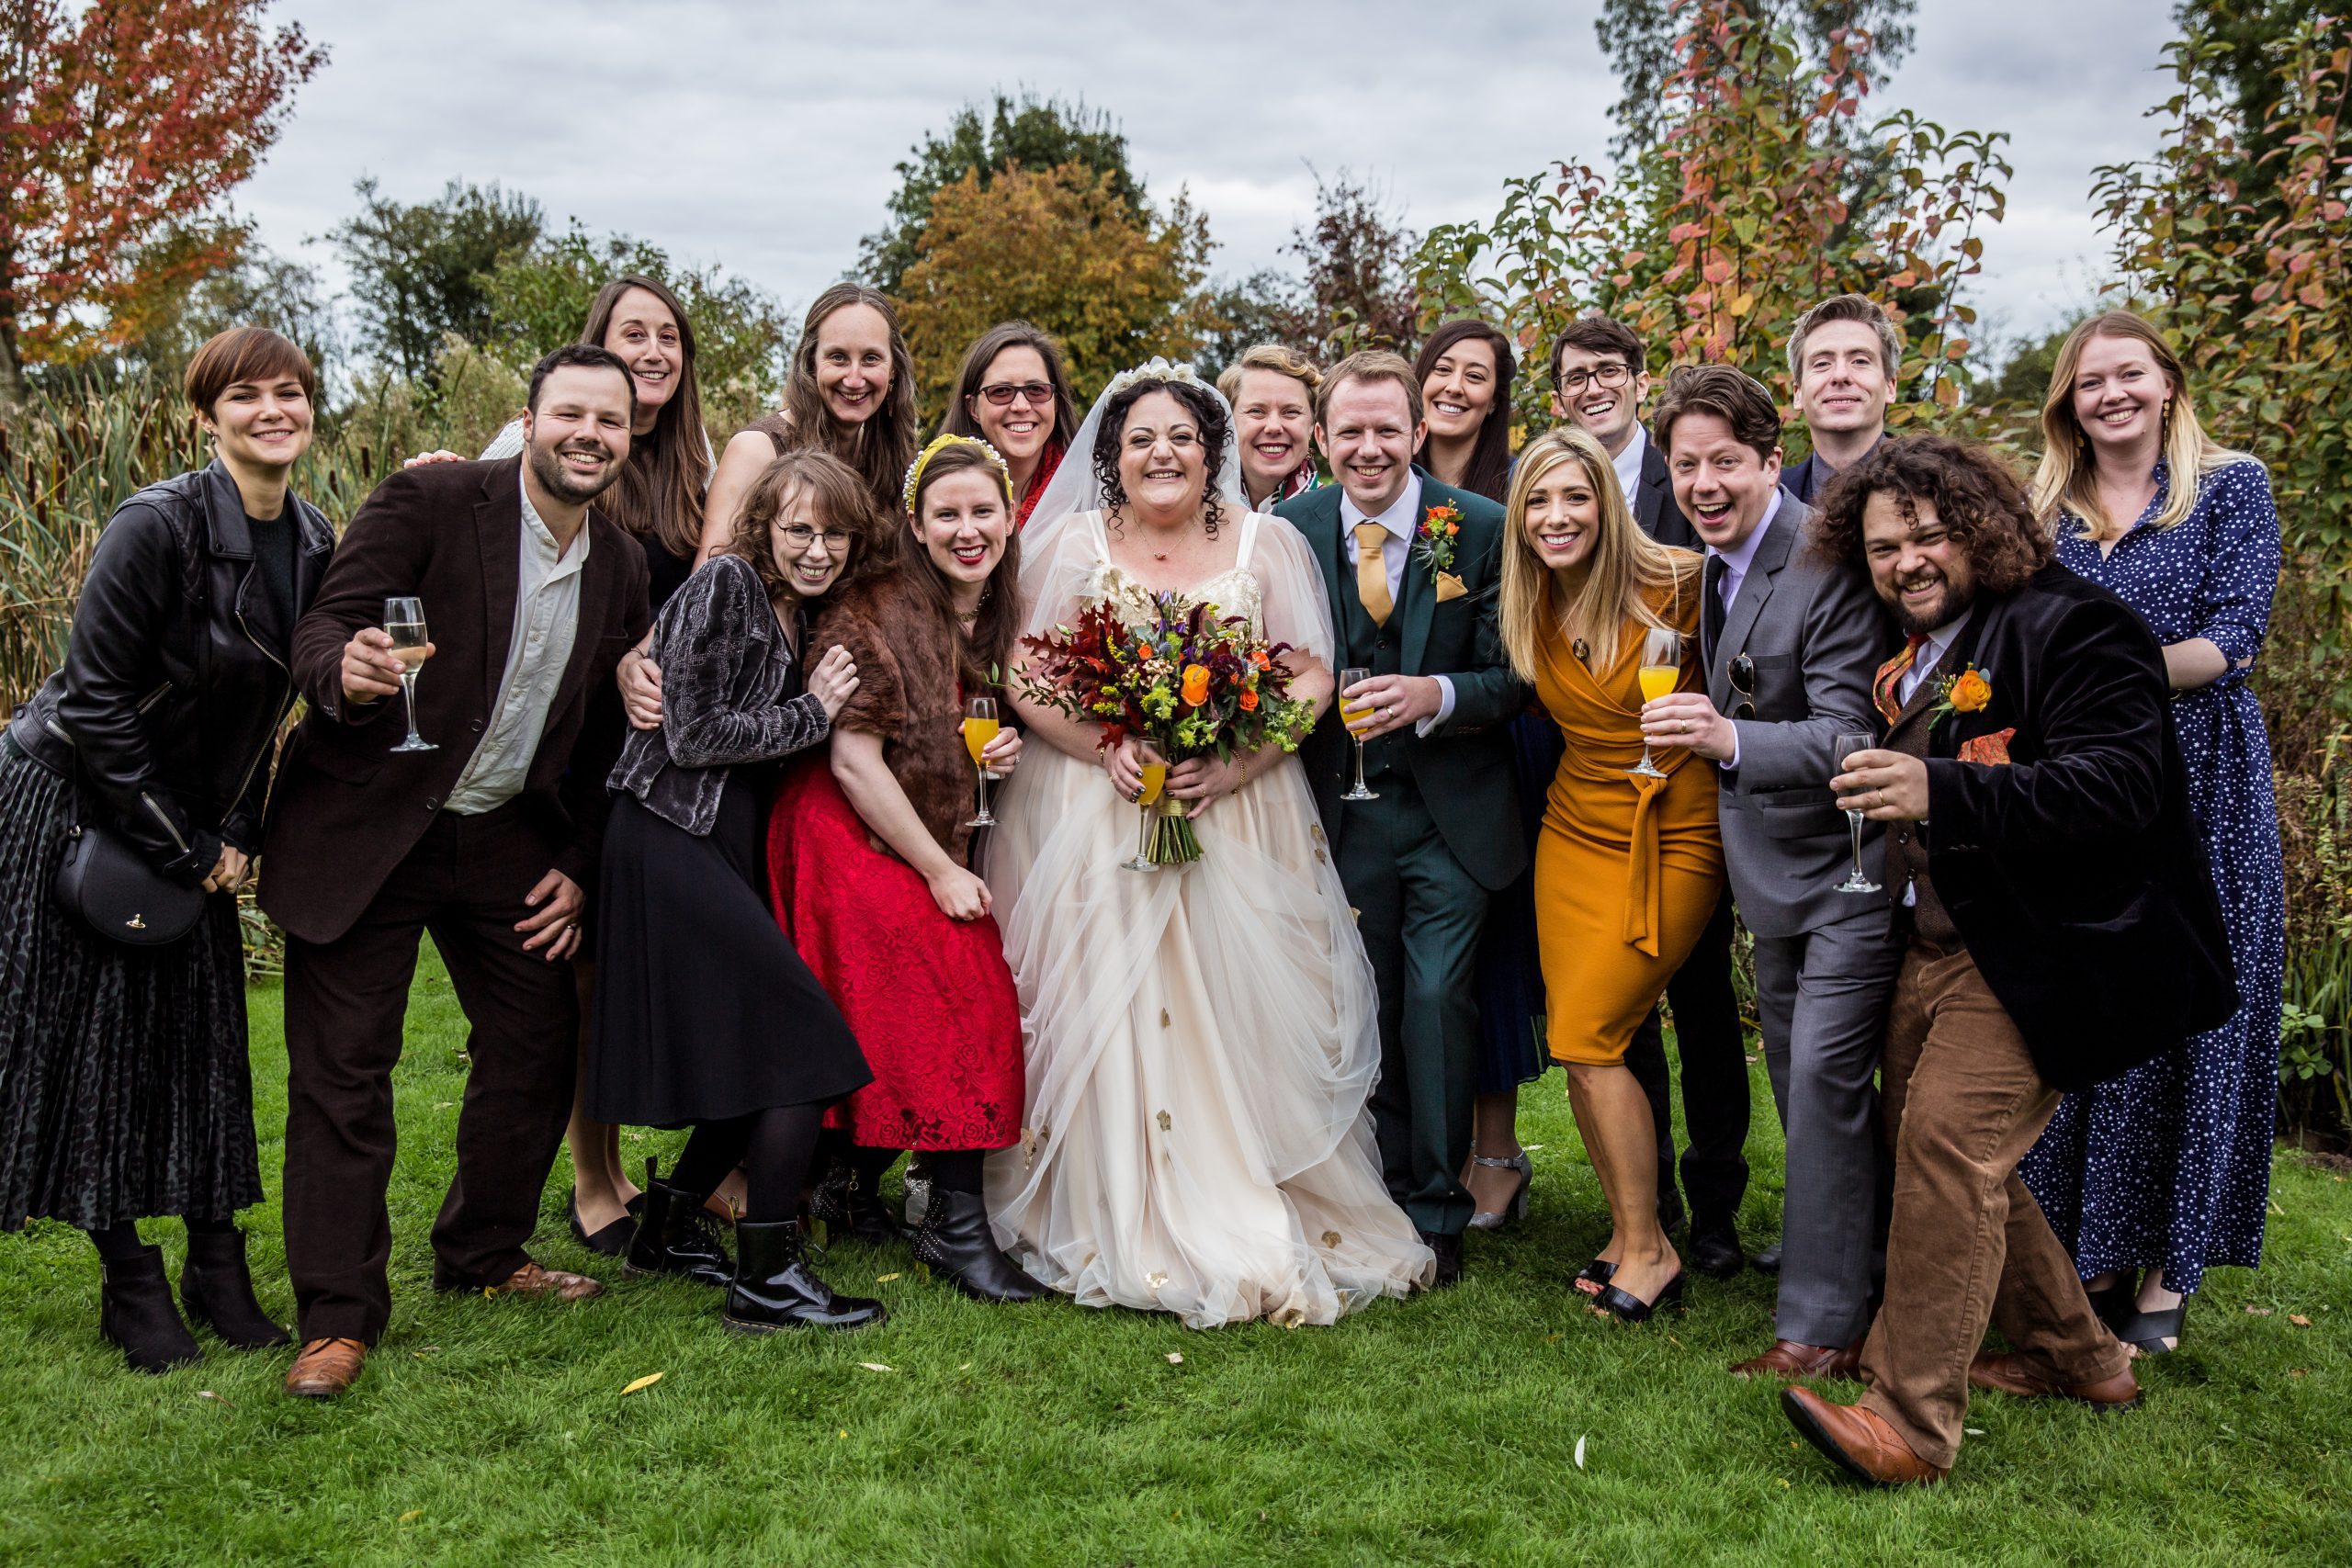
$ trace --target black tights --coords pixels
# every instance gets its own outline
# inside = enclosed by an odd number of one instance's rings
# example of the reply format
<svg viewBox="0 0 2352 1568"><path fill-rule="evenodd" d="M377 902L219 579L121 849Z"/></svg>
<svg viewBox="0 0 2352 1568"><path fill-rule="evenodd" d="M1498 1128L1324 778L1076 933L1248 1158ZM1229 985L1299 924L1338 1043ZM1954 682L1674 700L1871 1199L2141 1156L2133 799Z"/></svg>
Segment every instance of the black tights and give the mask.
<svg viewBox="0 0 2352 1568"><path fill-rule="evenodd" d="M135 1221L123 1221L86 1232L103 1261L128 1262L140 1255L142 1246ZM183 1221L189 1234L228 1234L235 1231L234 1221L228 1217L187 1216Z"/></svg>
<svg viewBox="0 0 2352 1568"><path fill-rule="evenodd" d="M816 1101L768 1109L729 1120L697 1123L670 1174L669 1184L704 1201L740 1163L746 1168L747 1187L744 1220L754 1224L791 1222L798 1211L801 1189L820 1132L824 1105Z"/></svg>
<svg viewBox="0 0 2352 1568"><path fill-rule="evenodd" d="M982 1192L985 1150L924 1150L920 1152L923 1175L927 1175L938 1190L977 1194ZM851 1145L841 1132L829 1132L826 1137L840 1140L832 1148L831 1158L853 1170L859 1192L877 1195L881 1178L901 1156L903 1150Z"/></svg>

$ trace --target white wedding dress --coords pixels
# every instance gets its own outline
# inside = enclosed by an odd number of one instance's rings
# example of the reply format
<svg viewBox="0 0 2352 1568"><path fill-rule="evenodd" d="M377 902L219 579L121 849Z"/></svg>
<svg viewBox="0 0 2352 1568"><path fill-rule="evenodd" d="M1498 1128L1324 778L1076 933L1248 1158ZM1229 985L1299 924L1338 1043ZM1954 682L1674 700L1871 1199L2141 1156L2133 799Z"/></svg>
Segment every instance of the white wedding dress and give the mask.
<svg viewBox="0 0 2352 1568"><path fill-rule="evenodd" d="M1137 845L1140 809L1116 794L1096 757L1076 758L1037 740L1003 795L986 865L1022 1007L1028 1085L1022 1142L989 1159L987 1192L999 1239L1038 1278L1086 1304L1170 1311L1196 1329L1261 1318L1285 1325L1325 1324L1383 1295L1404 1295L1432 1275L1432 1256L1385 1189L1365 1105L1379 1063L1374 978L1299 763L1287 757L1195 820L1203 860L1148 874L1122 868ZM1252 513L1240 519L1237 564L1187 592L1329 664L1331 625L1318 570L1302 536L1282 519ZM1024 620L1032 629L1068 622L1080 603L1107 598L1132 623L1151 615L1149 592L1111 561L1100 511L1085 511L1035 535L1043 549L1023 566Z"/></svg>

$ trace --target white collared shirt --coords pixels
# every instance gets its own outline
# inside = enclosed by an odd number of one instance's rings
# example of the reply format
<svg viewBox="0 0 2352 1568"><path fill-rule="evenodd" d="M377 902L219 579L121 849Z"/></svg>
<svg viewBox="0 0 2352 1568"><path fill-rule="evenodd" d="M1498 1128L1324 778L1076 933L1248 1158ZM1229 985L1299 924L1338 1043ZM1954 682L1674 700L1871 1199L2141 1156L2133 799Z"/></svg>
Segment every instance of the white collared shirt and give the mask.
<svg viewBox="0 0 2352 1568"><path fill-rule="evenodd" d="M1343 550L1352 576L1359 558L1355 530L1363 522L1376 522L1389 536L1390 543L1384 550L1384 562L1392 606L1401 604L1406 570L1411 562L1412 546L1421 514L1422 478L1419 471L1408 469L1407 485L1386 509L1376 517L1366 514L1342 489L1340 511ZM1438 713L1416 725L1416 734L1424 735L1449 720L1456 700L1453 682L1443 674L1434 676L1441 691Z"/></svg>
<svg viewBox="0 0 2352 1568"><path fill-rule="evenodd" d="M1708 545L1705 554L1723 559L1726 568L1720 583L1720 599L1726 618L1767 533L1781 508L1783 493L1776 485L1762 517L1745 540L1727 553ZM1738 768L1740 750L1735 721L1735 749L1731 757L1719 762L1719 767L1727 772Z"/></svg>
<svg viewBox="0 0 2352 1568"><path fill-rule="evenodd" d="M1636 419L1624 447L1611 458L1612 468L1630 507L1639 491L1647 440L1645 429Z"/></svg>
<svg viewBox="0 0 2352 1568"><path fill-rule="evenodd" d="M559 543L534 506L519 474L522 490L517 590L507 656L486 730L444 806L448 811L470 815L490 811L514 798L522 790L575 643L582 571L591 542L585 523L567 548Z"/></svg>

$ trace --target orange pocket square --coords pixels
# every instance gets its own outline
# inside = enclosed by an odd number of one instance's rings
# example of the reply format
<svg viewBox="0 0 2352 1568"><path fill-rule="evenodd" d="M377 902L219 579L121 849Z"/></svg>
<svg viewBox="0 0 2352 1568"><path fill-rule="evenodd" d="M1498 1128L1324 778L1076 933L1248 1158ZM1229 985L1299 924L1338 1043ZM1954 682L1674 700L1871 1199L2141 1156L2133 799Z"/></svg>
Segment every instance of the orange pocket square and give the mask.
<svg viewBox="0 0 2352 1568"><path fill-rule="evenodd" d="M2017 731L2011 727L1961 742L1957 752L1958 760L1971 762L2005 765L2010 762L2008 743Z"/></svg>
<svg viewBox="0 0 2352 1568"><path fill-rule="evenodd" d="M1439 571L1435 575L1437 603L1442 604L1463 596L1466 593L1466 589L1459 577L1450 572Z"/></svg>

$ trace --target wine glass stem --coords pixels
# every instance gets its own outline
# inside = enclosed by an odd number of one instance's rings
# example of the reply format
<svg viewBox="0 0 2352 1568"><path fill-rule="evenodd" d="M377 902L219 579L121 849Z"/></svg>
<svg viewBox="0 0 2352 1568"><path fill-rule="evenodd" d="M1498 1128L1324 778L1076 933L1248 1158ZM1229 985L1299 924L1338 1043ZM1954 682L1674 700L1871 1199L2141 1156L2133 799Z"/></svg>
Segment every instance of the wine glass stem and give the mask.
<svg viewBox="0 0 2352 1568"><path fill-rule="evenodd" d="M417 726L414 694L416 675L413 671L402 671L401 677L405 700L408 721L408 740L414 741L421 739Z"/></svg>
<svg viewBox="0 0 2352 1568"><path fill-rule="evenodd" d="M976 764L978 784L978 816L984 818L989 816L987 785L988 774L985 764Z"/></svg>
<svg viewBox="0 0 2352 1568"><path fill-rule="evenodd" d="M1861 813L1849 810L1846 813L1849 818L1852 847L1855 880L1859 882L1865 879L1860 845L1860 839L1863 818Z"/></svg>
<svg viewBox="0 0 2352 1568"><path fill-rule="evenodd" d="M1364 742L1360 737L1355 739L1354 749L1355 756L1355 774L1354 786L1359 793L1366 788L1364 777Z"/></svg>
<svg viewBox="0 0 2352 1568"><path fill-rule="evenodd" d="M1148 861L1151 841L1154 810L1154 804L1145 804L1140 812L1140 823L1139 842L1136 857L1139 862Z"/></svg>

